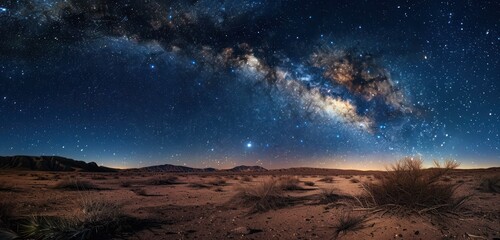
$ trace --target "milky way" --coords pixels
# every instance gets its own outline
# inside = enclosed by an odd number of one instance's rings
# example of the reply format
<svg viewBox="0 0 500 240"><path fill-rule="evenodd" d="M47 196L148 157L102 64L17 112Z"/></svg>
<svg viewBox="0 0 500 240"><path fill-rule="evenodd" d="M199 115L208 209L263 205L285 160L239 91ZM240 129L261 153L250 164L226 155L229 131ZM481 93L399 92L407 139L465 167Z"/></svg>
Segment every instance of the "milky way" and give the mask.
<svg viewBox="0 0 500 240"><path fill-rule="evenodd" d="M490 1L475 5L455 3L389 3L278 1L124 1L104 0L84 1L7 1L0 4L1 120L0 155L33 154L62 155L117 166L136 166L167 162L200 166L230 166L243 163L265 165L269 167L305 165L334 167L361 166L365 165L375 167L404 155L423 155L430 158L457 158L471 165L499 161L497 64L498 60L498 27Z"/></svg>

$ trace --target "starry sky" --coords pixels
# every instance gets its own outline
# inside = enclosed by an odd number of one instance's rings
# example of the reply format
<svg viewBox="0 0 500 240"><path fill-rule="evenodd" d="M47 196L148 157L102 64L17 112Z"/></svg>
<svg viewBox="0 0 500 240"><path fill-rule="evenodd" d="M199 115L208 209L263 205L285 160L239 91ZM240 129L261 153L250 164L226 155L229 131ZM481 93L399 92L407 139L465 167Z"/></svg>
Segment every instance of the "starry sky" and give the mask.
<svg viewBox="0 0 500 240"><path fill-rule="evenodd" d="M242 0L5 0L0 3L0 155L58 155L114 167L128 168L169 163L188 166L226 168L244 164L273 168L307 166L312 167L378 169L404 156L421 156L428 164L433 159L457 159L465 167L500 166L500 148L499 34L498 1L418 1Z"/></svg>

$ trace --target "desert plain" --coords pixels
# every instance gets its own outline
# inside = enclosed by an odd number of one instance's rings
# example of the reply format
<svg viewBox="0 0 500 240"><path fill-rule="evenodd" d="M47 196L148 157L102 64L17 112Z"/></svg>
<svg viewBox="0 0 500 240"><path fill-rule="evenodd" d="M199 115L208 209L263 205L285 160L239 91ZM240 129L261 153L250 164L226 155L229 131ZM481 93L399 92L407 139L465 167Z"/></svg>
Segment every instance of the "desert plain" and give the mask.
<svg viewBox="0 0 500 240"><path fill-rule="evenodd" d="M0 193L2 234L0 238L9 239L29 239L30 228L34 239L43 239L32 229L46 224L57 230L71 224L84 225L88 232L91 239L500 239L500 195L495 192L495 184L490 190L484 183L485 179L498 178L499 168L476 170L455 170L440 178L438 184L454 184L454 197L467 197L457 209L444 212L424 209L419 211L391 210L391 205L380 208L364 205L361 196L366 195L366 185L380 182L383 171L356 171L298 168L278 171L254 172L173 173L133 172L126 171L105 173L79 172L0 171ZM280 199L265 199L266 195L278 194ZM248 194L256 194L257 198L248 198ZM260 193L264 199L258 199Z"/></svg>

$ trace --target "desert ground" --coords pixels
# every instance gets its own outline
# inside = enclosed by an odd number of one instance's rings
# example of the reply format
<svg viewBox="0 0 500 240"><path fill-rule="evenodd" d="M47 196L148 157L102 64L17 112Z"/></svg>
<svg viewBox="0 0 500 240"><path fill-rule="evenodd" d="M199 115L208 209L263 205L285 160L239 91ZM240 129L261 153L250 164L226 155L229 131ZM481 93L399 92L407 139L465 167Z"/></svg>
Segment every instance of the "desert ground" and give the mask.
<svg viewBox="0 0 500 240"><path fill-rule="evenodd" d="M469 196L459 208L444 212L427 209L420 211L391 210L391 206L380 208L364 205L361 198L365 191L364 184L381 181L377 172L368 172L355 175L343 175L319 171L316 175L312 169L307 174L291 171L286 172L272 171L260 173L153 173L123 172L105 173L71 172L9 171L0 172L0 193L2 238L19 236L20 229L43 225L39 222L52 219L52 228L64 228L64 221L86 218L85 214L95 212L93 225L101 224L99 218L115 224L94 227L91 231L100 232L91 239L317 239L500 239L500 195L484 187L484 179L498 177L498 168L478 171L457 170L438 180L443 184L456 184L455 197ZM260 200L242 199L245 193L270 194L270 187L259 193L260 188L274 184L282 198L273 203L266 200L258 206Z"/></svg>

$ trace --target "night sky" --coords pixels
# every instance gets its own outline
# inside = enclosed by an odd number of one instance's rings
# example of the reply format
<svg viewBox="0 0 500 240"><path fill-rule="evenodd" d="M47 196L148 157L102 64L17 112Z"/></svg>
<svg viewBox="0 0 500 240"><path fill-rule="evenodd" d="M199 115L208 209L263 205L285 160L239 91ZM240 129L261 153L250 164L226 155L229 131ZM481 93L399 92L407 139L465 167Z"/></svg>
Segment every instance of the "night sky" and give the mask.
<svg viewBox="0 0 500 240"><path fill-rule="evenodd" d="M426 160L452 158L462 162L462 167L500 166L499 13L499 1L358 1L304 0L300 1L270 0L88 0L2 0L0 4L0 155L58 155L115 167L136 167L168 163L187 166L226 168L244 164L274 168L299 166L314 167L377 169L404 156L420 156Z"/></svg>

